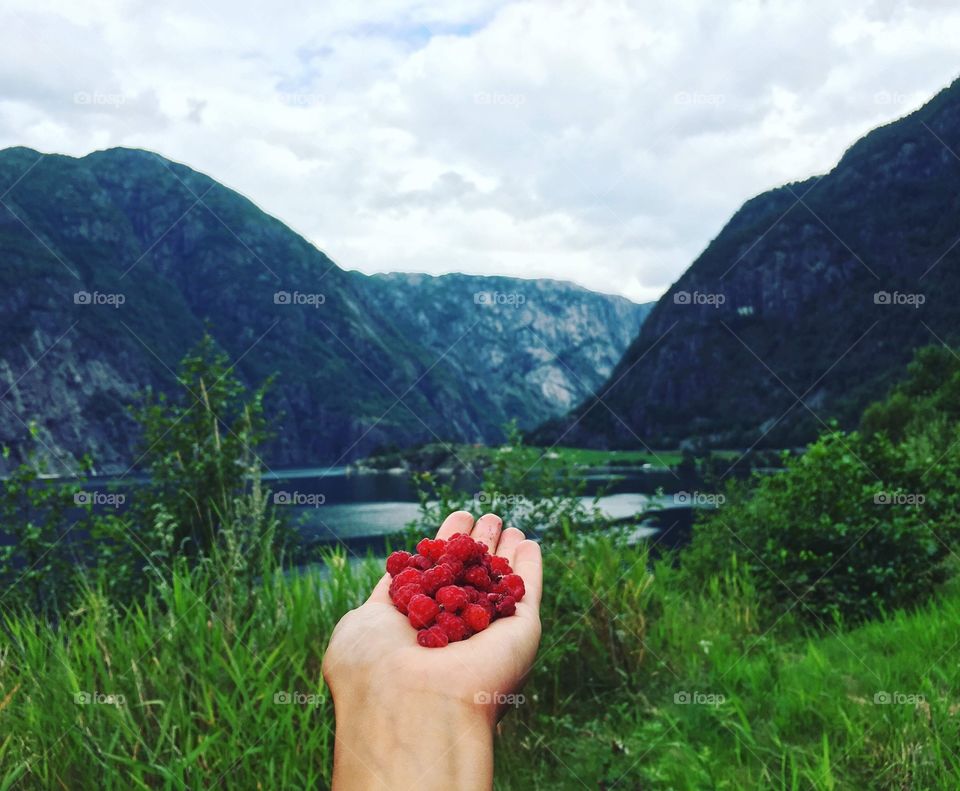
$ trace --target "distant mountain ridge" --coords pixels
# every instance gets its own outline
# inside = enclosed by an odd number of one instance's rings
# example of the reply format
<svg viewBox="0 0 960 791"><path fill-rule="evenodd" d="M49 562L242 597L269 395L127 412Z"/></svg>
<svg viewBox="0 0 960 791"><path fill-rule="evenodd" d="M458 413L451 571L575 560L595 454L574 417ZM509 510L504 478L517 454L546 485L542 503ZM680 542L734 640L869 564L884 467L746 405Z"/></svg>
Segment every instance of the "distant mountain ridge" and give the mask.
<svg viewBox="0 0 960 791"><path fill-rule="evenodd" d="M529 426L561 412L600 383L638 328L645 309L621 298L594 294L568 283L476 278L371 277L341 269L318 249L244 197L200 173L145 150L111 149L76 158L15 148L0 151L0 441L12 450L10 461L0 461L0 471L34 447L61 473L88 451L102 470L123 471L136 462L136 435L127 408L144 388L174 393L177 362L208 327L243 379L251 383L278 374L268 410L284 415L277 436L264 456L270 465L326 464L345 461L384 445L405 445L432 440L497 441L505 418L514 414ZM489 291L525 294L522 306L473 302L485 282ZM490 321L503 327L502 343L483 327ZM538 337L551 351L532 353ZM518 366L498 364L513 355Z"/></svg>
<svg viewBox="0 0 960 791"><path fill-rule="evenodd" d="M833 418L851 427L865 404L885 393L919 345L960 342L960 81L956 81L916 112L870 133L853 145L829 174L775 189L748 200L659 302L606 383L568 415L547 423L531 436L538 442L620 447L648 445L673 446L690 438L713 446L790 445L808 440Z"/></svg>

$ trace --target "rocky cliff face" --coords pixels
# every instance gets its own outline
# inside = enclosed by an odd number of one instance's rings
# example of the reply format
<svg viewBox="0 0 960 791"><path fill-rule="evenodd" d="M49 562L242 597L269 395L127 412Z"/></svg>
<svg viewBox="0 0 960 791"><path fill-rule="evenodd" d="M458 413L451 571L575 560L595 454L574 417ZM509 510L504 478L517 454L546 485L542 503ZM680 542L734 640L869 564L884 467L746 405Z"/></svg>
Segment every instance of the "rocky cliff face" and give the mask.
<svg viewBox="0 0 960 791"><path fill-rule="evenodd" d="M569 284L516 285L507 280L484 288L509 294L526 289L525 305L474 303L472 293L484 290L483 279L370 278L340 269L319 250L246 199L200 173L146 151L112 149L77 159L16 148L0 152L0 442L12 449L10 464L34 447L61 473L88 451L102 469L122 471L136 462L138 438L127 408L145 388L177 393L176 364L207 327L249 383L278 375L269 410L284 415L266 461L274 465L328 463L349 459L384 444L405 444L436 439L467 441L496 440L505 416L518 416L527 426L559 412L599 382L591 364L609 369L639 325L642 309L618 298L594 295ZM534 331L554 351L534 352ZM522 375L506 362L511 357L524 360ZM489 328L494 325L510 328L502 336Z"/></svg>
<svg viewBox="0 0 960 791"><path fill-rule="evenodd" d="M958 341L960 269L960 85L958 81L912 115L871 133L852 146L829 174L770 191L747 202L658 304L596 398L587 399L567 417L549 423L534 435L539 441L606 445L673 444L693 436L718 445L782 445L807 440L832 417L851 425L865 404L883 393L919 345Z"/></svg>
<svg viewBox="0 0 960 791"><path fill-rule="evenodd" d="M620 297L595 293L565 282L451 274L437 277L397 273L370 277L370 285L378 310L395 318L406 337L415 338L439 359L450 357L448 371L469 402L483 403L482 393L493 390L500 394L489 421L498 427L511 418L531 427L545 411L553 416L563 414L592 392L605 380L641 325L652 304L638 305ZM500 434L486 434L483 439L491 442Z"/></svg>

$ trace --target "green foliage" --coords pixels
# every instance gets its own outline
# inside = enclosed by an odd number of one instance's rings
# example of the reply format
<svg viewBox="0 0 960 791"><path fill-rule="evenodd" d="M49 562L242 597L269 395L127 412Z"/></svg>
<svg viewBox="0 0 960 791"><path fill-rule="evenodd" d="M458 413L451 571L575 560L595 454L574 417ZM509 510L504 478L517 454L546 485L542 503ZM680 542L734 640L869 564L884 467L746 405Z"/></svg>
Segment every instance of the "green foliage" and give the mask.
<svg viewBox="0 0 960 791"><path fill-rule="evenodd" d="M121 496L130 500L127 511L111 513L93 509L88 499L76 500L80 485L37 484L44 467L37 461L20 465L0 488L0 520L14 543L0 548L0 575L6 603L20 603L53 617L71 607L83 576L99 580L112 599L120 601L144 595L153 585L170 585L176 559L219 566L228 585L245 585L281 561L291 538L290 529L279 521L261 484L258 447L268 435L262 404L268 383L249 394L209 335L183 360L179 377L184 389L182 398L149 400L138 413L144 449L139 459L151 475L147 486L126 488Z"/></svg>
<svg viewBox="0 0 960 791"><path fill-rule="evenodd" d="M471 493L441 480L432 473L415 474L420 504L420 515L408 526L411 536L421 537L435 532L445 516L455 510L468 510L478 516L484 513L495 513L507 523L529 535L537 535L576 528L580 530L601 528L609 524L597 505L599 494L592 498L585 497L586 483L581 472L569 457L524 444L522 435L515 423L505 425L506 442L491 451L479 490Z"/></svg>
<svg viewBox="0 0 960 791"><path fill-rule="evenodd" d="M905 380L886 399L871 406L863 417L863 432L826 431L802 456L786 459L783 474L755 477L750 487L730 486L727 506L700 519L692 548L685 553L682 562L692 579L714 573L735 553L750 568L773 611L796 611L820 625L829 625L838 619L856 621L924 601L945 577L944 563L960 536L960 359L952 350L932 346L918 351Z"/></svg>
<svg viewBox="0 0 960 791"><path fill-rule="evenodd" d="M8 606L25 605L48 617L53 617L70 602L77 585L76 567L83 554L76 541L83 527L71 536L90 510L77 483L53 484L41 481L47 466L39 459L29 459L12 470L11 474L0 483L0 531L6 534L9 542L0 546L0 604ZM3 454L7 458L10 452L4 447Z"/></svg>
<svg viewBox="0 0 960 791"><path fill-rule="evenodd" d="M520 705L504 719L496 744L496 788L802 789L859 788L956 788L960 783L960 709L955 692L960 686L954 646L960 623L960 590L949 586L935 604L835 636L804 636L789 615L771 629L747 570L732 563L691 591L680 573L665 564L649 569L645 553L601 533L546 541L543 643ZM0 788L329 788L332 759L333 710L319 675L322 652L339 616L362 601L381 573L378 561L352 565L341 552L307 573L265 575L254 587L228 590L212 567L179 561L171 584L151 592L139 605L115 604L95 585L58 631L26 614L3 619L5 638L0 664ZM712 704L678 703L680 693L714 696ZM881 694L911 696L910 703L876 703ZM274 702L283 692L300 694L299 703ZM76 694L86 692L103 702L77 703Z"/></svg>
<svg viewBox="0 0 960 791"><path fill-rule="evenodd" d="M827 626L839 618L855 621L924 600L944 575L940 566L948 550L928 529L922 505L915 496L917 480L906 474L901 453L883 437L866 439L857 434L829 432L802 455L789 461L783 474L760 477L753 491L731 486L727 505L703 517L697 526L693 547L683 556L682 563L695 579L737 554L754 575L775 610L793 610Z"/></svg>

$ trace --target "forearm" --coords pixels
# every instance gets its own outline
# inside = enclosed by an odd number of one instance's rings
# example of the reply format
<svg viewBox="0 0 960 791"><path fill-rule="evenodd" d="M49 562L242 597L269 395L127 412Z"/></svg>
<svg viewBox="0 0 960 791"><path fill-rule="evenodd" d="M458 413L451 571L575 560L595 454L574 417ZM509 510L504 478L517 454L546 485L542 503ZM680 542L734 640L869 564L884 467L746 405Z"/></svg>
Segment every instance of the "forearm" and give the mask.
<svg viewBox="0 0 960 791"><path fill-rule="evenodd" d="M400 791L404 789L490 791L493 780L493 725L488 716L465 704L424 694L405 702L391 698L388 705L383 705L392 693L388 687L365 696L348 695L342 706L336 706L336 729L333 783L333 791L378 790Z"/></svg>

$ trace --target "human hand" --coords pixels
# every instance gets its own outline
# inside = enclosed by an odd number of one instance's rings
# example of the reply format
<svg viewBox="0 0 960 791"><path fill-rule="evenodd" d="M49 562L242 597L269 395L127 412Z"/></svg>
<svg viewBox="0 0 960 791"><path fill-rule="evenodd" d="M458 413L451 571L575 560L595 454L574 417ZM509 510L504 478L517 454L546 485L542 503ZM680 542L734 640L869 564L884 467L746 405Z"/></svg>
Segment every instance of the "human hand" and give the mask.
<svg viewBox="0 0 960 791"><path fill-rule="evenodd" d="M492 744L494 727L504 708L502 700L519 689L533 662L540 639L539 609L542 581L540 546L514 528L503 530L500 518L490 513L475 522L469 513L461 511L449 515L435 537L444 539L460 532L486 544L492 553L505 557L524 581L526 593L513 616L499 619L467 640L436 649L419 647L409 621L395 609L389 597L390 576L385 574L364 604L346 614L336 626L324 657L323 674L333 696L336 713L334 787L340 791L356 788L490 788L492 784Z"/></svg>

